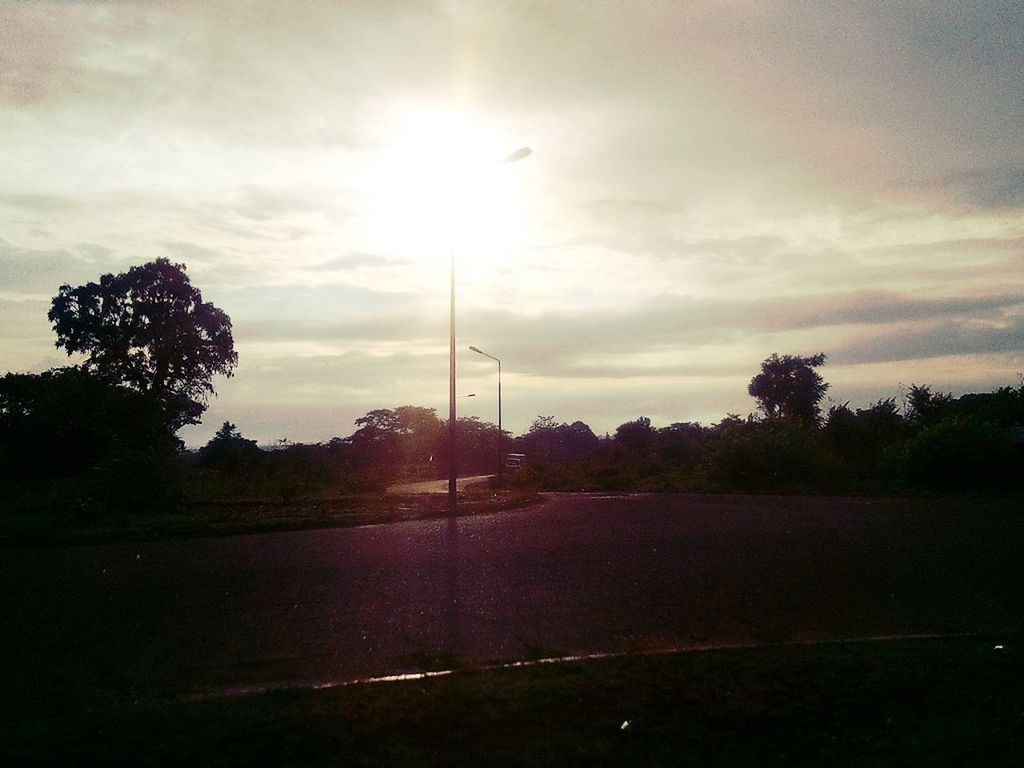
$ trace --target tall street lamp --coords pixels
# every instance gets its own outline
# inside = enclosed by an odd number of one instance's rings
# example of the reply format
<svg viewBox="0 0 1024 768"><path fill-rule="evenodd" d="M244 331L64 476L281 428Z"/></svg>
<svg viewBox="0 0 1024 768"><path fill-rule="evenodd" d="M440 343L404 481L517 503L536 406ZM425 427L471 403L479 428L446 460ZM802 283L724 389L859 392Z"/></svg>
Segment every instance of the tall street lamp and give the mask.
<svg viewBox="0 0 1024 768"><path fill-rule="evenodd" d="M497 363L497 398L498 420L499 435L498 436L498 455L497 482L499 489L502 485L503 455L502 403L501 376L501 360L498 358L474 346L469 346L470 350L476 353L493 360Z"/></svg>
<svg viewBox="0 0 1024 768"><path fill-rule="evenodd" d="M449 415L447 441L448 465L449 472L448 483L448 515L454 517L457 510L456 435L456 370L455 291L455 263L456 255L454 247L450 255L450 345L449 366L450 370L449 383ZM522 147L503 159L502 163L506 164L519 161L533 153L529 147Z"/></svg>

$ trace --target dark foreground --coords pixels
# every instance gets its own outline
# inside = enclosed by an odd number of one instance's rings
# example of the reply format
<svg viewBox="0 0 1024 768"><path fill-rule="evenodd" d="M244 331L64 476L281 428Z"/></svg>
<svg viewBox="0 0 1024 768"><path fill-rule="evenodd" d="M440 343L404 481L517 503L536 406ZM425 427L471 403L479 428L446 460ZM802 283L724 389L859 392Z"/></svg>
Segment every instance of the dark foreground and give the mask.
<svg viewBox="0 0 1024 768"><path fill-rule="evenodd" d="M564 495L537 507L449 521L427 520L379 526L185 540L0 551L0 706L3 714L34 714L110 701L278 686L314 685L396 672L600 652L630 652L737 643L766 643L927 634L1013 635L1024 632L1024 524L1015 500L899 500L657 495L622 496Z"/></svg>
<svg viewBox="0 0 1024 768"><path fill-rule="evenodd" d="M453 676L408 682L358 685L321 691L295 690L195 701L96 702L75 714L54 713L5 721L0 728L0 758L5 764L214 765L547 766L688 766L740 765L797 766L1017 766L1024 760L1024 660L1019 637L976 637L967 639L912 640L698 652L515 669L459 672Z"/></svg>

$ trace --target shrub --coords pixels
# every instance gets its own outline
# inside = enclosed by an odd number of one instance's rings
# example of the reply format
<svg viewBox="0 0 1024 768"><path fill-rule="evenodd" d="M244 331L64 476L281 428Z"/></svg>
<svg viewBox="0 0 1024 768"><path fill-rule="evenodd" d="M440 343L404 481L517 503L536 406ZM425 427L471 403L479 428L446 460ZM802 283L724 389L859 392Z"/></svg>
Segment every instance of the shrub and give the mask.
<svg viewBox="0 0 1024 768"><path fill-rule="evenodd" d="M925 427L905 444L900 457L900 476L908 485L947 490L1019 486L1023 461L1021 454L1012 443L1009 431L1005 428L961 418L953 418Z"/></svg>
<svg viewBox="0 0 1024 768"><path fill-rule="evenodd" d="M815 429L793 420L770 420L734 425L719 434L699 467L700 475L709 490L792 491L835 488L846 484L848 472L840 461L831 451Z"/></svg>

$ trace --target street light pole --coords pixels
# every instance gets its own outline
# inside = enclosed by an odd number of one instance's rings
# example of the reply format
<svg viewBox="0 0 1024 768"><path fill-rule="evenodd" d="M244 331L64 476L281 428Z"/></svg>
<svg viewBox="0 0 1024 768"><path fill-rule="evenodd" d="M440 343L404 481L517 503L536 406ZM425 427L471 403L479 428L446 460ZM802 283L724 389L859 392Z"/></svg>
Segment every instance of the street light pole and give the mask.
<svg viewBox="0 0 1024 768"><path fill-rule="evenodd" d="M456 359L455 302L455 267L456 253L453 247L450 258L450 336L449 385L449 415L447 445L449 475L448 480L448 501L447 508L449 517L453 519L457 511L456 452ZM528 147L522 147L503 159L502 164L513 163L528 157L533 151ZM499 482L500 480L500 462L499 464ZM499 386L499 403L500 401L500 384Z"/></svg>
<svg viewBox="0 0 1024 768"><path fill-rule="evenodd" d="M455 323L456 319L455 306L455 249L453 248L450 255L450 339L449 415L447 440L448 466L448 513L450 517L454 517L456 513L457 493L456 466L456 336Z"/></svg>
<svg viewBox="0 0 1024 768"><path fill-rule="evenodd" d="M469 349L476 353L491 359L497 363L498 426L499 430L498 441L498 457L497 480L498 487L500 488L502 484L502 476L504 459L503 448L502 407L501 368L501 359L489 354L474 346L470 346Z"/></svg>

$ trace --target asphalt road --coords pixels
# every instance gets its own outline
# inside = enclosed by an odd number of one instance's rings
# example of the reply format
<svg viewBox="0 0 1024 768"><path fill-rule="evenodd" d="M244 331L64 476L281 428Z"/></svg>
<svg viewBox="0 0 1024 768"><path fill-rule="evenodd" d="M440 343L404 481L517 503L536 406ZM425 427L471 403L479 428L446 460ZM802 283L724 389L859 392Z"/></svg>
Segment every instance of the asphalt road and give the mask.
<svg viewBox="0 0 1024 768"><path fill-rule="evenodd" d="M630 496L558 495L537 507L462 519L193 540L0 552L0 674L9 706L73 668L79 687L155 686L171 692L268 685L315 683L413 669L446 654L477 662L694 645L926 633L1019 632L1024 628L1024 517L1012 501L893 501L763 497L647 495ZM458 570L446 566L454 544Z"/></svg>

